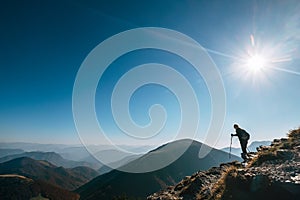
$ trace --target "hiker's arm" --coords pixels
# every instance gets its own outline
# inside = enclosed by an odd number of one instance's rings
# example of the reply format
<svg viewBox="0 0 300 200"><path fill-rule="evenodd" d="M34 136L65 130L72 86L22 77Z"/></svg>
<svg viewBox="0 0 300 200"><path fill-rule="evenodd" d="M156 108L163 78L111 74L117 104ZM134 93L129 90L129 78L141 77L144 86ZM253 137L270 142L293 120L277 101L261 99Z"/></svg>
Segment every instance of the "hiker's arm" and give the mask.
<svg viewBox="0 0 300 200"><path fill-rule="evenodd" d="M231 134L231 136L237 136L237 134Z"/></svg>

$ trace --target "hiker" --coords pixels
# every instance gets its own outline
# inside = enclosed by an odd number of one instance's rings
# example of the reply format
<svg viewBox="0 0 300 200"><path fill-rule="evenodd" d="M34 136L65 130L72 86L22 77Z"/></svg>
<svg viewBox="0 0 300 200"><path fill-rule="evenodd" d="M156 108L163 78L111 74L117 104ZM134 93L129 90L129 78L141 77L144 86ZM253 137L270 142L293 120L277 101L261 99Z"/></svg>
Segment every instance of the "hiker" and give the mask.
<svg viewBox="0 0 300 200"><path fill-rule="evenodd" d="M249 133L248 133L243 129L242 129L236 124L234 124L234 129L236 130L236 134L231 134L232 138L233 136L237 136L240 142L241 147L242 151L241 156L245 161L247 158L247 144L250 137Z"/></svg>

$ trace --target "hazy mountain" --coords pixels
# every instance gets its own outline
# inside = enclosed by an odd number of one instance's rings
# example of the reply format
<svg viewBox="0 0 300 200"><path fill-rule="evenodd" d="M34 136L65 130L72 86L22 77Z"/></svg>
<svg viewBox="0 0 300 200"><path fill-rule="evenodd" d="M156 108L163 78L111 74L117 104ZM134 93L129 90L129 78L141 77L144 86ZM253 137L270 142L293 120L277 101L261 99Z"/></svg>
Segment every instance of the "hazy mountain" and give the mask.
<svg viewBox="0 0 300 200"><path fill-rule="evenodd" d="M86 167L79 167L68 169L62 167L58 167L46 161L39 161L26 157L20 157L22 158L17 158L4 163L0 163L0 174L16 174L25 176L35 180L42 180L69 190L73 190L87 182L98 175L98 172L90 168Z"/></svg>
<svg viewBox="0 0 300 200"><path fill-rule="evenodd" d="M3 157L16 154L24 153L24 150L20 149L0 149L0 158Z"/></svg>
<svg viewBox="0 0 300 200"><path fill-rule="evenodd" d="M54 152L58 153L64 157L64 158L77 161L81 161L84 158L89 156L90 154L85 147L81 144L70 145L64 144L46 144L32 143L16 142L14 143L0 143L0 147L2 148L9 149L21 149L24 151L29 152L33 151L50 152ZM106 150L111 148L111 145L90 145L89 147L93 152L97 152L102 150Z"/></svg>
<svg viewBox="0 0 300 200"><path fill-rule="evenodd" d="M142 155L138 155L130 153L129 153L119 150L111 149L107 149L109 150L103 150L98 152L93 155L89 155L89 156L83 159L86 162L95 164L99 164L101 165L98 170L101 173L99 174L103 174L109 171L111 171L111 168L105 165L100 162L101 160L103 163L107 163L114 168L116 168L126 164L131 161L141 156Z"/></svg>
<svg viewBox="0 0 300 200"><path fill-rule="evenodd" d="M0 163L1 163L17 158L24 157L28 157L37 160L45 160L57 166L61 166L67 168L71 168L79 166L85 166L90 167L94 169L98 169L100 165L92 164L87 162L79 161L68 160L63 158L58 154L54 152L26 152L24 153L11 155L0 158Z"/></svg>
<svg viewBox="0 0 300 200"><path fill-rule="evenodd" d="M105 173L107 173L114 169L115 169L127 164L128 163L136 159L141 156L143 155L130 155L132 156L128 156L120 160L110 163L109 162L109 166L104 165L98 169L98 171L100 174L101 175Z"/></svg>
<svg viewBox="0 0 300 200"><path fill-rule="evenodd" d="M252 152L256 152L256 148L260 146L260 145L267 146L271 144L271 141L256 141L252 142L247 148L248 148L248 151ZM239 156L241 155L241 148L232 147L231 149L231 154ZM230 151L230 147L225 147L227 148L223 148L220 150L227 152L229 152Z"/></svg>
<svg viewBox="0 0 300 200"><path fill-rule="evenodd" d="M36 197L40 195L48 199L57 200L79 200L79 195L73 192L68 191L59 187L55 186L40 180L33 180L29 178L23 176L15 175L0 175L0 200L28 200L32 198L32 197Z"/></svg>
<svg viewBox="0 0 300 200"><path fill-rule="evenodd" d="M95 169L101 168L102 164L90 154L86 147L81 144L72 145L58 144L46 144L30 143L17 142L13 143L0 143L0 147L4 149L19 149L23 151L18 153L37 151L44 152L53 152L57 153L66 159L76 161L81 161L93 163L96 166L92 167ZM88 148L92 153L93 151L95 157L101 155L101 159L107 160L107 158L111 158L108 163L117 161L122 159L128 156L128 154L126 154L122 151L117 152L111 145L89 145ZM133 154L129 154L130 156L136 154L143 154L154 148L153 146L145 145L141 146L133 145L119 145L118 147L125 150L129 152L133 152ZM0 156L0 158L4 156L10 155L13 153L10 153L6 155ZM1 149L0 152L1 154Z"/></svg>
<svg viewBox="0 0 300 200"><path fill-rule="evenodd" d="M143 167L151 165L155 162L160 162L165 159L173 156L174 152L186 145L187 143L192 142L191 146L185 151L183 155L170 165L162 169L153 172L143 173L130 173L114 170L108 173L99 176L76 190L81 195L82 199L88 200L97 199L112 199L113 197L125 194L130 197L135 197L146 198L147 195L164 188L168 185L173 185L187 175L189 175L199 170L205 170L213 166L217 166L223 162L228 162L228 153L215 149L214 149L205 157L200 159L198 156L199 150L203 144L196 141L186 140L179 140L162 146L127 164L127 167ZM240 159L234 155L232 159Z"/></svg>
<svg viewBox="0 0 300 200"><path fill-rule="evenodd" d="M74 145L56 144L44 144L34 143L18 142L14 142L12 143L0 143L1 148L14 149L21 149L25 151L45 151L43 152L52 151L59 151L57 150L63 149L67 147L73 146L77 146L79 145Z"/></svg>
<svg viewBox="0 0 300 200"><path fill-rule="evenodd" d="M64 158L76 161L85 161L84 159L89 156L90 156L90 154L85 147L69 147L61 149L54 151L58 153Z"/></svg>
<svg viewBox="0 0 300 200"><path fill-rule="evenodd" d="M99 163L99 161L93 157L95 156L105 160L109 160L109 162L114 162L122 159L133 154L129 154L124 152L125 151L119 151L115 149L111 148L113 147L109 145L90 145L89 148L93 153L94 151L94 156L93 156L88 152L86 148L82 146L78 147L68 147L53 151L58 153L63 156L62 157L73 160L78 161L84 161L94 163ZM154 148L151 147L153 146L136 146L124 145L120 145L119 147L127 151L137 154L145 153Z"/></svg>

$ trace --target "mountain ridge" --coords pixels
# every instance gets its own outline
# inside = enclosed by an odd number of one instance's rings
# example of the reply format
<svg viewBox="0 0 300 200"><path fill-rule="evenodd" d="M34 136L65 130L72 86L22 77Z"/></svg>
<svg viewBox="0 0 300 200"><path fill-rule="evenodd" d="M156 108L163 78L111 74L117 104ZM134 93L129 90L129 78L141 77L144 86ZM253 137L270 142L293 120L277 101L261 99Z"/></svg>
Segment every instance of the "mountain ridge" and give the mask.
<svg viewBox="0 0 300 200"><path fill-rule="evenodd" d="M0 158L11 155L24 153L25 151L21 149L14 149L4 148L0 148Z"/></svg>
<svg viewBox="0 0 300 200"><path fill-rule="evenodd" d="M6 162L7 161L22 157L27 157L31 158L35 160L46 160L51 163L57 166L61 166L65 168L71 168L79 166L84 166L89 167L94 169L98 169L98 166L96 166L90 163L82 161L77 161L69 160L64 158L59 154L55 152L45 152L37 151L33 151L31 152L25 152L20 154L16 154L10 155L0 158L0 163Z"/></svg>
<svg viewBox="0 0 300 200"><path fill-rule="evenodd" d="M216 149L212 149L211 153L204 158L200 159L198 156L200 148L203 144L197 141L192 141L192 142L188 149L174 162L163 168L152 172L142 173L131 173L114 170L108 173L99 176L76 190L81 196L81 198L86 200L107 199L111 199L125 194L133 198L144 198L153 191L167 187L167 185L173 185L185 176L194 172L200 169L207 169L228 160L228 153ZM174 149L178 149L182 143L187 142L187 140L181 140L179 141L175 141L161 146L149 152L143 156L129 163L128 165L137 166L151 165L151 162L155 161L159 162L160 160L172 155ZM233 159L240 159L237 157L233 156ZM131 184L128 184L129 180ZM158 157L153 157L154 155Z"/></svg>
<svg viewBox="0 0 300 200"><path fill-rule="evenodd" d="M0 174L15 174L24 176L30 178L34 180L41 180L48 183L64 188L68 190L73 190L77 188L83 184L87 182L98 175L98 172L90 168L81 166L83 167L70 168L66 169L62 167L58 167L46 161L35 160L27 157L20 157L0 164Z"/></svg>

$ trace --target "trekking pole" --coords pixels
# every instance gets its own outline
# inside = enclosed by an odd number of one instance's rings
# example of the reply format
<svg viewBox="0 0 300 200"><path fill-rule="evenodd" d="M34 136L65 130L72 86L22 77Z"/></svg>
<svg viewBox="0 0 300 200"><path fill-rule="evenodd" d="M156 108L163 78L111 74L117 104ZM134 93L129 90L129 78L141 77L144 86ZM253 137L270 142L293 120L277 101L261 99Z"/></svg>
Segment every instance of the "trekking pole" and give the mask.
<svg viewBox="0 0 300 200"><path fill-rule="evenodd" d="M231 136L230 148L229 155L229 160L231 157L231 152L232 140L233 136Z"/></svg>

